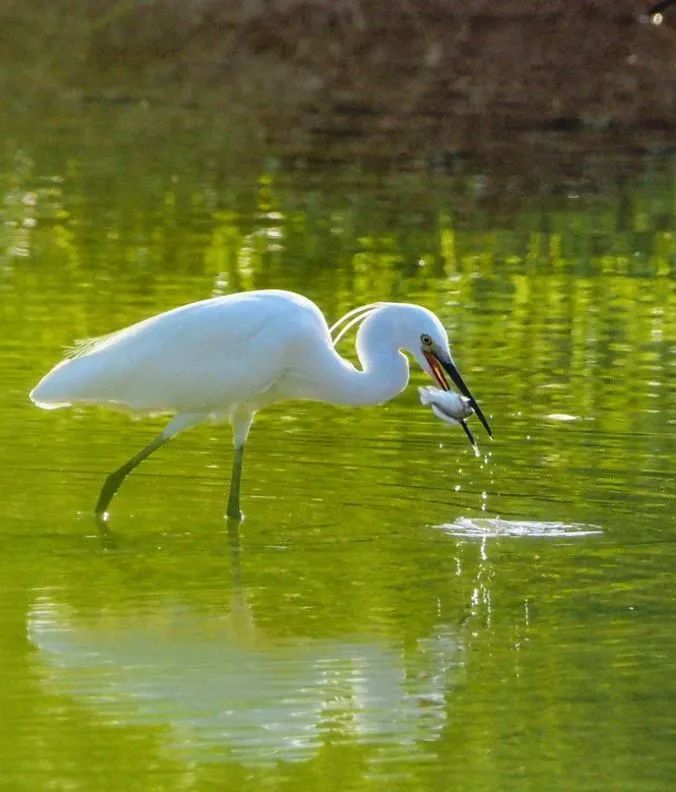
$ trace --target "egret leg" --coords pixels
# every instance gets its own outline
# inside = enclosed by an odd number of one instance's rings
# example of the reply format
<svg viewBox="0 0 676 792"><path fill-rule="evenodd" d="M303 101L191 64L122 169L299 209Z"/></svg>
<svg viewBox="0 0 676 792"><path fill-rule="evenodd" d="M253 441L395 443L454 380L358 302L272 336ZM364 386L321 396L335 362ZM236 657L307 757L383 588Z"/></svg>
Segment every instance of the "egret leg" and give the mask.
<svg viewBox="0 0 676 792"><path fill-rule="evenodd" d="M240 508L240 487L243 462L244 449L244 445L235 446L229 497L226 513L226 517L239 521L243 518Z"/></svg>
<svg viewBox="0 0 676 792"><path fill-rule="evenodd" d="M155 451L179 433L203 420L204 416L200 414L190 414L186 413L175 416L158 436L148 445L118 469L109 475L104 482L95 509L95 513L98 519L104 521L107 517L107 508L111 500L118 490L126 477L133 469Z"/></svg>
<svg viewBox="0 0 676 792"><path fill-rule="evenodd" d="M159 435L149 444L127 462L108 476L105 480L101 490L99 496L95 509L95 514L99 517L106 515L108 506L111 500L118 490L126 477L129 473L152 453L171 439L171 435L166 435L164 432Z"/></svg>

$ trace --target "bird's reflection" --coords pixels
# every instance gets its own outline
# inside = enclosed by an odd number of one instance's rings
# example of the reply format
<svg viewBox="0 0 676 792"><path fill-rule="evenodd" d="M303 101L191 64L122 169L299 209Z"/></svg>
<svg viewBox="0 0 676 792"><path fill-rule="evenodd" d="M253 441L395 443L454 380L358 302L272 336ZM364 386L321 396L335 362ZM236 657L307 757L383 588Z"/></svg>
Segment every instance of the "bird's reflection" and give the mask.
<svg viewBox="0 0 676 792"><path fill-rule="evenodd" d="M447 718L446 693L459 669L456 625L442 625L406 647L381 635L356 635L340 638L276 637L258 628L247 599L237 524L228 525L229 559L233 581L228 606L223 613L206 612L174 601L134 614L108 609L85 619L65 604L45 595L34 604L28 616L28 635L39 653L39 661L45 682L56 691L76 696L122 725L170 725L169 749L190 761L213 760L216 752L248 764L303 760L312 757L326 741L352 741L371 746L378 755L408 753L439 736Z"/></svg>

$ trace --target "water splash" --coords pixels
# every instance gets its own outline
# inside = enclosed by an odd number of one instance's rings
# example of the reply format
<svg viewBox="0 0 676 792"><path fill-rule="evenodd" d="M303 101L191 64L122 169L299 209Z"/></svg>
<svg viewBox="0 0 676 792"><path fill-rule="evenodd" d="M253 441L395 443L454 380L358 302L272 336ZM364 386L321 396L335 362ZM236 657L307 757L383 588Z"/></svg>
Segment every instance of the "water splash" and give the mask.
<svg viewBox="0 0 676 792"><path fill-rule="evenodd" d="M595 535L601 535L603 531L599 526L586 524L539 521L506 520L499 518L473 518L461 517L455 522L442 524L435 526L448 535L466 538L532 537L545 538L574 538Z"/></svg>

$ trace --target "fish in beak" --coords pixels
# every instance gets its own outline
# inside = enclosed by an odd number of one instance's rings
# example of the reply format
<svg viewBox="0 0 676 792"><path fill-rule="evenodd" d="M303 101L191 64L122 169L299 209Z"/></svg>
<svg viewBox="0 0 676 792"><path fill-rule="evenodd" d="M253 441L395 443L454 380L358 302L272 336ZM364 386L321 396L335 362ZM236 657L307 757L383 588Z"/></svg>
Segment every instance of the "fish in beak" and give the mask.
<svg viewBox="0 0 676 792"><path fill-rule="evenodd" d="M465 419L471 416L474 411L467 398L449 390L441 390L433 386L419 387L420 402L425 406L430 406L435 416L449 424L459 424L462 428L470 442L476 456L480 455L476 440Z"/></svg>
<svg viewBox="0 0 676 792"><path fill-rule="evenodd" d="M489 424L481 409L472 395L454 364L446 355L434 349L422 349L423 353L431 369L435 379L438 383L441 389L446 391L451 390L445 375L446 373L458 389L469 401L469 403L490 437L493 440L493 434Z"/></svg>

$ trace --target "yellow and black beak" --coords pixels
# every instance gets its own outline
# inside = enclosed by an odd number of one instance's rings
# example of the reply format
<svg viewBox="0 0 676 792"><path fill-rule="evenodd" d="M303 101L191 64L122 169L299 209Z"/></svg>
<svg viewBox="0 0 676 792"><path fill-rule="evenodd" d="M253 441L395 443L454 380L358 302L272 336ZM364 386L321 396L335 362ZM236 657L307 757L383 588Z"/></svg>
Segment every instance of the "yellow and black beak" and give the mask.
<svg viewBox="0 0 676 792"><path fill-rule="evenodd" d="M433 373L441 389L446 390L450 390L444 372L448 375L460 392L469 399L470 405L486 430L490 438L493 439L493 434L486 418L481 409L472 395L454 364L432 350L423 350L423 353L428 362Z"/></svg>

